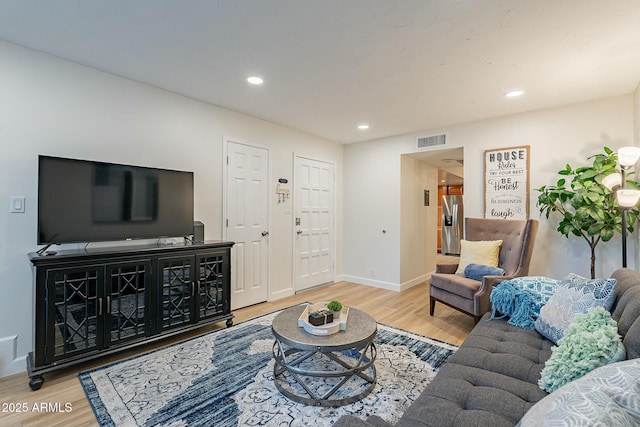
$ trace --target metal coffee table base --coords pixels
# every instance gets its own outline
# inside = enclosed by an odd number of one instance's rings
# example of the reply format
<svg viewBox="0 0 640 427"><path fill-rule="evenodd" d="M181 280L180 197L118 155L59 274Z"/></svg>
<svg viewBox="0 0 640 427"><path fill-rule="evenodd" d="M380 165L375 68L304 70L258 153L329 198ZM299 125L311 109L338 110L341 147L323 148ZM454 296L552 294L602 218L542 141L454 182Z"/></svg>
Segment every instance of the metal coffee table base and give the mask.
<svg viewBox="0 0 640 427"><path fill-rule="evenodd" d="M294 401L309 405L334 407L353 403L367 396L373 389L376 383L376 372L374 364L377 355L377 351L373 342L369 342L361 349L352 349L360 352L359 358L354 362L345 358L342 351L322 351L321 346L316 350L304 350L293 348L287 348L277 339L273 346L274 364L274 381L277 388L282 394ZM355 375L363 380L362 386L364 390L354 395L336 399L330 398ZM336 371L317 370L301 367L301 363L317 355L321 360L326 358L338 365ZM314 387L312 383L315 378L337 378L339 379L328 391L322 391ZM292 380L302 388L306 394L302 394L300 389L296 390ZM318 363L310 363L311 367Z"/></svg>

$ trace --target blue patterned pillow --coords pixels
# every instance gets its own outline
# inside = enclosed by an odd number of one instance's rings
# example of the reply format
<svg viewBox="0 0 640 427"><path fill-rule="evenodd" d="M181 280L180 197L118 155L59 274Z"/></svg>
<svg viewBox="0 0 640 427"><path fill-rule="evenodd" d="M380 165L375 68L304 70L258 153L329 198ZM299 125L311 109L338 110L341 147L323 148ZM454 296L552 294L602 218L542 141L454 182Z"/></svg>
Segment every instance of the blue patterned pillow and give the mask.
<svg viewBox="0 0 640 427"><path fill-rule="evenodd" d="M542 425L587 427L592 426L606 426L629 427L640 425L640 395L637 391L640 387L640 359L631 359L597 368L584 376L565 385L541 400L532 407L518 423L518 427L537 427Z"/></svg>
<svg viewBox="0 0 640 427"><path fill-rule="evenodd" d="M574 319L576 314L586 313L589 309L598 306L610 310L614 302L617 283L616 279L588 279L572 273L563 280L547 303L541 308L539 317L535 320L535 329L543 336L555 343L563 336L566 329Z"/></svg>

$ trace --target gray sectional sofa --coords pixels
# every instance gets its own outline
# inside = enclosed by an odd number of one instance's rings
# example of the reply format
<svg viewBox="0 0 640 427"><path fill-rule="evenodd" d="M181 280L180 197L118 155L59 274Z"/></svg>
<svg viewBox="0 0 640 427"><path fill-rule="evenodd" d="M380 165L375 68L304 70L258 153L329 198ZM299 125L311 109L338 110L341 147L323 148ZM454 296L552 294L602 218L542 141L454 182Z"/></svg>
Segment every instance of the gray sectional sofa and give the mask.
<svg viewBox="0 0 640 427"><path fill-rule="evenodd" d="M533 330L527 330L507 324L505 319L489 319L491 314L487 312L460 347L440 369L435 378L396 423L394 427L500 426L515 426L529 409L548 394L539 388L537 383L546 360L551 356L552 343ZM618 322L618 329L623 341L628 359L640 358L640 273L629 269L619 269L611 277L618 281L615 301L611 311L613 319ZM364 421L351 416L346 416L339 419L335 427L391 426L383 420L374 416Z"/></svg>

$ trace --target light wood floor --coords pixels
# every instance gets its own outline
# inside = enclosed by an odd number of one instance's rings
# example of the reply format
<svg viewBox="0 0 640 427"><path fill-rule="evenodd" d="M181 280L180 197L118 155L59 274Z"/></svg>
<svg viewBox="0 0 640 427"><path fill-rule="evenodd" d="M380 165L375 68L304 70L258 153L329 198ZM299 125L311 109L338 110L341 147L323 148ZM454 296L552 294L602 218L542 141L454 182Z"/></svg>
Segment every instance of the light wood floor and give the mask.
<svg viewBox="0 0 640 427"><path fill-rule="evenodd" d="M457 345L463 341L474 326L473 319L442 304L437 305L434 317L429 317L428 304L428 283L423 283L400 293L345 282L341 282L315 289L273 302L264 303L234 311L235 323L303 302L316 302L338 299L346 305L358 308L370 314L380 323L386 324ZM116 357L109 357L45 376L45 382L40 390L33 392L28 388L28 376L24 373L0 379L0 426L44 426L49 427L98 426L77 376L79 372L148 351L188 337L224 327L223 322L218 325L203 328L193 333L136 350L120 354ZM40 412L34 410L34 405L39 408L42 404L51 406L59 403L63 411L66 403L71 405L71 412ZM23 413L15 412L17 407L26 409Z"/></svg>

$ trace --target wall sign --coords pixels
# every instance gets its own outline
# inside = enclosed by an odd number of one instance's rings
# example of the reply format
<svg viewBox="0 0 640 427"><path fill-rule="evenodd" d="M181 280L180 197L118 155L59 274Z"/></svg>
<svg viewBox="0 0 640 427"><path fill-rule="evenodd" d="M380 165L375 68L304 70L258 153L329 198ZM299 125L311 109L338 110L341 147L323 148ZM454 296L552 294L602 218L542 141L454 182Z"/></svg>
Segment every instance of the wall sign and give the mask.
<svg viewBox="0 0 640 427"><path fill-rule="evenodd" d="M529 146L519 146L484 151L484 168L485 172L484 183L485 188L484 211L484 218L505 219L529 219Z"/></svg>

